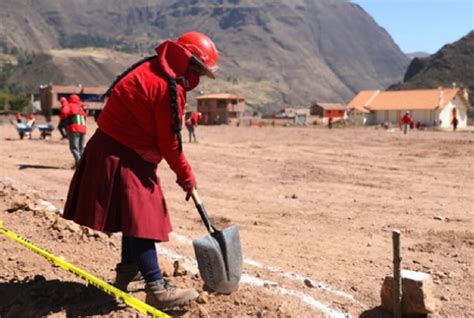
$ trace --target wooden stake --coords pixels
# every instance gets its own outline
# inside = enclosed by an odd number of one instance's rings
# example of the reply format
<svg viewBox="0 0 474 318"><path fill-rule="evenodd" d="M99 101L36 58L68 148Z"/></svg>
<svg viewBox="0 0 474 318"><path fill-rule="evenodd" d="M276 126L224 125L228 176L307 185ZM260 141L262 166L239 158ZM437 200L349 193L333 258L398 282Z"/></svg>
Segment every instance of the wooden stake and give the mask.
<svg viewBox="0 0 474 318"><path fill-rule="evenodd" d="M393 248L393 257L394 273L393 277L394 303L394 318L402 318L402 287L401 266L400 245L400 230L392 230Z"/></svg>

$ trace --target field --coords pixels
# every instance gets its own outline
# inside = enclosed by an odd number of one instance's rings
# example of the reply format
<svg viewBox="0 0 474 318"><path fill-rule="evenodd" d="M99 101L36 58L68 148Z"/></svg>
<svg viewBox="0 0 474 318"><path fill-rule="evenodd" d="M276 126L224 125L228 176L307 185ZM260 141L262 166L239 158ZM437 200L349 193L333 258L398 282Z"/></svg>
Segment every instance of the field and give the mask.
<svg viewBox="0 0 474 318"><path fill-rule="evenodd" d="M399 131L388 132L375 128L353 128L341 129L270 127L198 127L198 143L185 143L184 149L197 177L198 189L209 213L219 228L234 224L239 226L243 245L245 274L239 290L231 295L218 295L204 290L195 268L191 239L206 235L205 230L192 204L186 201L166 163L160 164L159 171L175 231L169 243L160 244L159 256L164 268L177 259L181 270L171 279L178 285L193 285L201 292L200 300L173 314L194 317L391 317L379 310L381 281L392 272L392 229L401 229L403 268L427 272L434 276L437 317L474 317L474 160L474 135L472 131L456 132L414 131L405 136ZM40 140L38 131L33 132L33 139L20 140L14 128L5 119L0 128L0 218L7 228L107 281L113 280L113 269L119 258L119 235L106 236L88 231L62 219L44 200L62 210L72 172L73 159L66 140L60 140L58 131L54 131L52 140ZM127 317L135 315L134 311L106 296L65 270L51 265L46 260L5 237L0 235L0 317L52 316L61 317L81 315ZM132 294L144 300L143 286L138 283ZM96 129L90 121L88 137Z"/></svg>

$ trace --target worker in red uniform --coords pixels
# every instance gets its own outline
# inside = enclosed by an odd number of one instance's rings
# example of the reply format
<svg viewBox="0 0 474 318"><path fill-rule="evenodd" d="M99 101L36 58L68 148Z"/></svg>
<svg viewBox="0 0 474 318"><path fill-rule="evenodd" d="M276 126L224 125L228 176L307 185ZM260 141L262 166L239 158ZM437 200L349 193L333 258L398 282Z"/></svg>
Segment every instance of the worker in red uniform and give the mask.
<svg viewBox="0 0 474 318"><path fill-rule="evenodd" d="M16 112L16 113L15 115L17 124L21 124L22 122L22 114L20 112Z"/></svg>
<svg viewBox="0 0 474 318"><path fill-rule="evenodd" d="M331 129L332 129L333 123L333 118L332 114L329 114L328 121L328 128Z"/></svg>
<svg viewBox="0 0 474 318"><path fill-rule="evenodd" d="M455 115L452 120L453 130L454 131L456 131L459 121Z"/></svg>
<svg viewBox="0 0 474 318"><path fill-rule="evenodd" d="M60 118L66 121L67 127L67 136L69 140L69 144L70 150L73 155L75 163L74 162L73 168L76 168L82 155L84 151L85 135L87 130L86 127L86 114L83 108L83 104L78 95L73 94L68 97L67 104L62 100L62 106L60 114Z"/></svg>
<svg viewBox="0 0 474 318"><path fill-rule="evenodd" d="M404 134L408 134L407 133L410 127L413 123L413 121L412 117L411 117L409 112L407 111L401 118L401 122L403 125L403 130Z"/></svg>
<svg viewBox="0 0 474 318"><path fill-rule="evenodd" d="M60 100L60 106L61 104L60 113L60 120L58 124L58 129L61 135L62 139L68 138L67 137L67 118L64 117L65 114L64 114L63 110L64 108L69 106L67 99L65 97L61 97Z"/></svg>
<svg viewBox="0 0 474 318"><path fill-rule="evenodd" d="M187 119L186 117L185 125L188 131L189 135L189 142L191 143L194 138L194 142L197 142L196 133L196 128L198 127L198 123L201 117L201 113L199 112L191 112Z"/></svg>
<svg viewBox="0 0 474 318"><path fill-rule="evenodd" d="M105 94L108 98L98 121L98 128L90 140L72 180L64 210L64 217L102 232L122 232L122 247L121 260L116 269L115 286L125 291L131 281L139 279L141 273L145 281L146 303L161 309L169 308L186 303L199 296L194 288L176 288L164 280L158 264L155 243L168 241L172 226L157 172L158 164L164 159L176 175L178 184L189 197L196 186L195 176L182 148L181 126L186 100L186 92L196 88L202 75L214 78L217 67L218 53L212 40L202 33L187 32L175 40L166 40L155 49L157 55L146 58L134 64L117 78Z"/></svg>

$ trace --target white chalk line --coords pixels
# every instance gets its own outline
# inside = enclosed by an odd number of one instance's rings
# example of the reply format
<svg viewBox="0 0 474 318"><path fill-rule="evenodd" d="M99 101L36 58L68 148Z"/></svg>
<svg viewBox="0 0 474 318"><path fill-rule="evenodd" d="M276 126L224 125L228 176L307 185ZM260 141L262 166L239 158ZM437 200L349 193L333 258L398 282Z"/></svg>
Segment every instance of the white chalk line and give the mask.
<svg viewBox="0 0 474 318"><path fill-rule="evenodd" d="M308 305L318 310L330 318L352 318L348 313L344 313L332 308L324 303L318 301L311 296L302 292L278 286L277 283L269 280L265 280L254 276L243 273L241 277L241 283L262 287L266 287L273 291L283 295L290 295L298 298ZM164 255L174 260L178 260L184 262L183 266L186 270L190 270L192 273L196 273L197 265L196 261L186 256L184 256L173 251L158 244L156 244L159 255Z"/></svg>
<svg viewBox="0 0 474 318"><path fill-rule="evenodd" d="M305 279L309 281L315 289L333 294L347 299L358 304L360 304L352 295L346 292L337 290L326 284L303 275L297 273L284 271L283 269L278 268L271 266L266 266L252 259L248 258L244 258L244 263L251 266L258 268L264 269L277 274L288 279L304 283ZM171 236L177 240L188 245L192 244L192 240L184 235L179 234L172 232Z"/></svg>

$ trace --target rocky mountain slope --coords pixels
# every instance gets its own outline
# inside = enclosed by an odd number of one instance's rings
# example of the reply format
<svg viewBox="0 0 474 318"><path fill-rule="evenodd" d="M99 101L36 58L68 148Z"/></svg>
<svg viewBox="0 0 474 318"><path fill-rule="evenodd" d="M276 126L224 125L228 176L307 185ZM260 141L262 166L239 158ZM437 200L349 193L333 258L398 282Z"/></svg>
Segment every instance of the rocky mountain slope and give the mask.
<svg viewBox="0 0 474 318"><path fill-rule="evenodd" d="M471 105L474 94L474 31L472 31L454 43L448 44L443 47L436 53L426 58L416 58L412 60L405 74L403 83L393 85L391 89L431 88L441 86L450 87L454 83L458 86L468 87L470 89Z"/></svg>
<svg viewBox="0 0 474 318"><path fill-rule="evenodd" d="M383 88L400 80L409 61L385 30L378 26L370 16L357 5L344 0L325 1L321 0L269 1L241 0L169 1L159 2L148 0L109 0L51 1L3 0L0 5L0 42L26 50L39 52L50 49L84 47L106 47L134 53L138 55L149 54L156 43L165 38L174 38L185 31L198 30L208 34L214 39L221 53L220 68L220 80L213 82L205 81L201 88L205 92L229 91L245 96L250 104L267 109L274 109L286 104L308 104L315 100L341 102L349 100L358 90L365 89ZM65 77L48 72L50 76L38 76L27 67L17 77L32 78L32 82L46 82ZM85 85L96 83L97 74L90 74L78 80ZM74 62L71 67L84 68ZM30 68L38 63L34 58ZM106 76L109 83L114 78Z"/></svg>

